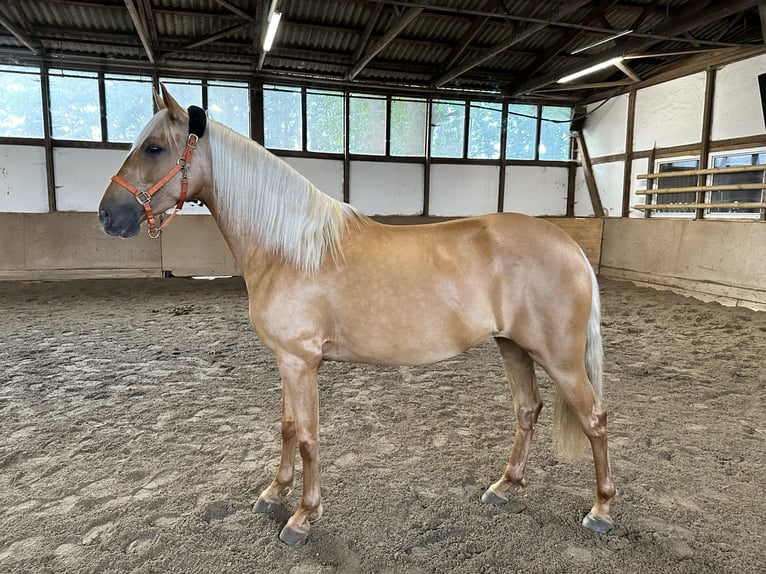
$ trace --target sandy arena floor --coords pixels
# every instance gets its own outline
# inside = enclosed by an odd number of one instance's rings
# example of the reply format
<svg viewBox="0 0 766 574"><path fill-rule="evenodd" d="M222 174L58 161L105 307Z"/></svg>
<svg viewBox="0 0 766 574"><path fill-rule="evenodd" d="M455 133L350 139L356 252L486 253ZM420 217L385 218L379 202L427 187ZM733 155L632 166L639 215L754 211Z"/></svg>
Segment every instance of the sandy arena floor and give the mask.
<svg viewBox="0 0 766 574"><path fill-rule="evenodd" d="M486 507L479 500L482 491L502 473L514 428L512 405L493 342L453 359L424 368L387 368L327 363L320 374L322 426L321 464L325 518L313 528L309 545L294 551L278 542L277 533L299 501L300 489L291 495L286 513L272 518L249 512L259 492L270 482L279 457L279 384L274 361L251 332L243 283L237 279L211 281L145 280L0 283L0 571L4 573L408 573L553 573L558 572L681 573L728 572L743 574L766 571L766 374L766 313L719 306L617 282L603 281L606 400L610 413L611 457L620 495L612 508L618 527L607 536L597 536L578 525L592 503L594 480L591 460L559 461L550 445L551 381L539 373L545 403L529 464L526 489L504 507Z"/></svg>

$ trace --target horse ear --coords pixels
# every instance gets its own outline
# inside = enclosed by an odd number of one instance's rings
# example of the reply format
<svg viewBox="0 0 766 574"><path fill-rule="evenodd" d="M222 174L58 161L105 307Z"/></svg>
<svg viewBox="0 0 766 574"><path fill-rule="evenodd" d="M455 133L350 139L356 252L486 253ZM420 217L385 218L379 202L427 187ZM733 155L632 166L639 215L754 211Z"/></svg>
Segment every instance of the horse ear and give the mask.
<svg viewBox="0 0 766 574"><path fill-rule="evenodd" d="M185 118L185 111L170 94L163 84L160 85L164 107L168 112L169 116L172 121L178 121Z"/></svg>
<svg viewBox="0 0 766 574"><path fill-rule="evenodd" d="M162 98L159 93L155 90L153 90L153 97L155 108L155 112L165 109L165 104Z"/></svg>

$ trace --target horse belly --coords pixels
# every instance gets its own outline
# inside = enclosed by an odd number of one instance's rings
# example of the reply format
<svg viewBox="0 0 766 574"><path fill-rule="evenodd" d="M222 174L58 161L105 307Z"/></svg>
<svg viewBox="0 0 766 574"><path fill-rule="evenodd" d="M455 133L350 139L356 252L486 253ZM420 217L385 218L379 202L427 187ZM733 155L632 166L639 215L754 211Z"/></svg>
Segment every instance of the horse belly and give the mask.
<svg viewBox="0 0 766 574"><path fill-rule="evenodd" d="M392 302L376 301L374 297L367 297L358 305L350 305L342 310L336 309L335 336L326 343L324 351L325 359L389 365L408 365L427 364L446 359L460 353L490 337L496 330L492 314L487 312L488 306L477 302L475 297L460 304L434 298L433 294L412 299L412 293L408 298L394 298Z"/></svg>

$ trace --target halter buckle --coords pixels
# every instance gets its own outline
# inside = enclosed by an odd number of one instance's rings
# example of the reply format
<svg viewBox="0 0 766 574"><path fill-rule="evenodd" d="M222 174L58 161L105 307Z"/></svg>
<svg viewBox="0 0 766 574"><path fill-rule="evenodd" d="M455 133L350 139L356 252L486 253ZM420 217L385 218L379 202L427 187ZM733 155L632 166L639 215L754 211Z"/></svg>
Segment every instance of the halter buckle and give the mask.
<svg viewBox="0 0 766 574"><path fill-rule="evenodd" d="M151 199L150 195L143 191L142 191L136 194L135 195L136 201L142 206L144 205L150 203Z"/></svg>

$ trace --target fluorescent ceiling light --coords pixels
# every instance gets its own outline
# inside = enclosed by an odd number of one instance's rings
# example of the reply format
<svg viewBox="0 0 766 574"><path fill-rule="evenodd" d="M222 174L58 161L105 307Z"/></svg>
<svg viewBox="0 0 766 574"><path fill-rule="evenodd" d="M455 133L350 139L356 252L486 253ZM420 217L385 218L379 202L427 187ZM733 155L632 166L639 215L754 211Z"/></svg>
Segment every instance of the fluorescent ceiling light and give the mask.
<svg viewBox="0 0 766 574"><path fill-rule="evenodd" d="M281 12L273 12L269 20L269 23L265 37L263 45L263 49L267 52L271 50L273 42L275 38L277 31L281 18Z"/></svg>
<svg viewBox="0 0 766 574"><path fill-rule="evenodd" d="M558 80L558 83L565 83L581 77L617 64L623 61L624 57L622 56L618 56L591 66L587 68L563 77Z"/></svg>

